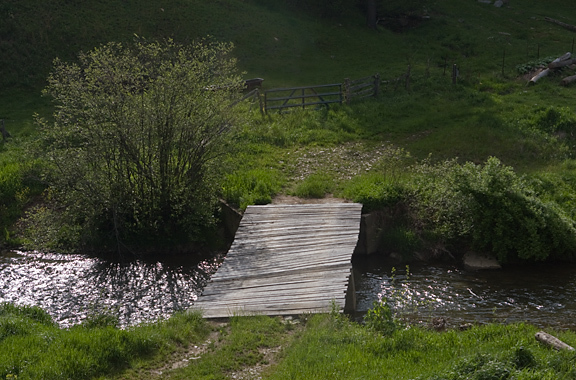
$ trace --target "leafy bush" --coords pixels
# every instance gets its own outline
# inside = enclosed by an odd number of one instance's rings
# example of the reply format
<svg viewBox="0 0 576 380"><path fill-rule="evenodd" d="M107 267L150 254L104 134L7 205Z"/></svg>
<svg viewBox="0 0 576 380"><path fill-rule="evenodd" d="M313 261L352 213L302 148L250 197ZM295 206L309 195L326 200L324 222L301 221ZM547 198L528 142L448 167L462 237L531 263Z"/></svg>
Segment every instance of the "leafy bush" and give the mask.
<svg viewBox="0 0 576 380"><path fill-rule="evenodd" d="M42 149L54 167L50 179L54 204L70 223L80 227L79 244L102 252L136 248L164 249L177 244L202 241L202 231L213 222L213 214L217 200L216 179L220 166L215 163L226 151L228 133L236 117L230 106L238 97L242 82L236 70L236 61L231 56L231 44L202 41L186 46L169 41L158 43L138 38L131 44L110 43L80 55L78 64L56 61L45 92L55 99L57 107L53 122L37 119L42 131Z"/></svg>
<svg viewBox="0 0 576 380"><path fill-rule="evenodd" d="M8 229L15 222L17 218L21 216L22 210L29 201L32 196L38 195L42 191L44 186L40 183L38 174L40 165L37 161L26 159L21 152L11 152L3 154L0 160L0 231L3 232L0 236L0 245L3 241L10 243L11 238ZM12 157L11 153L20 154L20 157Z"/></svg>
<svg viewBox="0 0 576 380"><path fill-rule="evenodd" d="M557 58L557 57L550 56L541 59L527 62L516 66L516 71L517 69L518 74L523 75L531 72L537 69L546 67L547 65Z"/></svg>
<svg viewBox="0 0 576 380"><path fill-rule="evenodd" d="M534 110L527 118L523 120L523 125L527 128L531 128L550 134L561 133L565 133L567 137L574 138L576 137L576 115L569 107L559 107L550 106Z"/></svg>
<svg viewBox="0 0 576 380"><path fill-rule="evenodd" d="M574 221L554 202L547 202L538 197L527 180L516 175L512 168L502 165L498 159L492 157L483 165L468 163L460 165L454 160L435 165L424 164L418 167L417 188L413 205L419 216L419 220L442 239L468 239L475 249L493 251L502 263L515 258L538 261L550 258L572 258L576 251L576 230Z"/></svg>
<svg viewBox="0 0 576 380"><path fill-rule="evenodd" d="M390 306L386 300L382 300L380 301L375 301L372 308L367 311L364 318L364 322L367 327L376 331L384 335L392 335L397 328L392 310Z"/></svg>

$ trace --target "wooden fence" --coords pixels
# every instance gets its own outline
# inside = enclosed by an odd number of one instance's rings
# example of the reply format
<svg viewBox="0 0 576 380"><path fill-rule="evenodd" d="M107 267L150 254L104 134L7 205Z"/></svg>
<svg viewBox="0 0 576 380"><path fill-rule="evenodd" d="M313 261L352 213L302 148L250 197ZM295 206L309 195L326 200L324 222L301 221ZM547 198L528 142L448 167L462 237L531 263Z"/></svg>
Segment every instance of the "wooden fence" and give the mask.
<svg viewBox="0 0 576 380"><path fill-rule="evenodd" d="M380 84L380 78L379 74L375 74L375 75L355 80L345 79L344 85L345 93L345 99L347 104L350 104L351 101L356 98L364 98L368 97L377 96L379 92Z"/></svg>
<svg viewBox="0 0 576 380"><path fill-rule="evenodd" d="M355 99L364 98L378 95L380 86L380 76L378 74L355 80L345 79L344 83L339 83L311 86L284 88L273 89L264 91L262 95L258 89L254 89L245 95L242 100L253 98L258 100L261 110L266 113L270 110L280 110L292 108L321 107L329 107L330 104L340 104L344 103L348 104Z"/></svg>
<svg viewBox="0 0 576 380"><path fill-rule="evenodd" d="M277 110L297 107L304 108L312 106L327 106L333 103L342 103L343 99L342 83L331 84L312 86L288 88L284 88L268 90L264 92L264 111L273 110Z"/></svg>

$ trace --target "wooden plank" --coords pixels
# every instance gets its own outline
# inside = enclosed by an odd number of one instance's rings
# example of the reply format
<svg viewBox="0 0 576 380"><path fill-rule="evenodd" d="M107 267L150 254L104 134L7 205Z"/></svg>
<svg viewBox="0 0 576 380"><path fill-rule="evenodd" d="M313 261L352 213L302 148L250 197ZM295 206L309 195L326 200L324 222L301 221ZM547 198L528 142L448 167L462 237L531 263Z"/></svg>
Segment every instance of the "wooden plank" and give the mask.
<svg viewBox="0 0 576 380"><path fill-rule="evenodd" d="M221 266L193 307L203 310L206 318L224 318L239 313L278 315L288 315L330 310L334 303L341 311L344 306L351 272L351 256L357 243L362 205L349 203L314 205L281 205L249 206L242 220L231 248Z"/></svg>
<svg viewBox="0 0 576 380"><path fill-rule="evenodd" d="M327 275L321 276L311 276L306 272L300 275L290 276L277 276L260 278L248 277L244 277L232 278L225 281L223 280L215 282L212 286L204 290L202 296L208 295L221 290L219 289L252 289L256 290L266 288L283 287L287 289L298 286L300 287L305 286L310 287L318 284L330 286L334 283L347 282L349 277L345 272L337 273L329 277Z"/></svg>
<svg viewBox="0 0 576 380"><path fill-rule="evenodd" d="M261 279L268 282L268 278L275 278L280 279L291 276L297 277L298 276L320 276L333 271L335 275L339 273L343 276L347 276L351 268L342 266L343 267L333 268L329 271L326 271L325 268L319 268L315 271L309 270L301 271L303 270L294 270L290 271L286 270L279 273L274 273L270 272L253 274L240 273L236 276L229 275L227 276L219 275L221 276L213 276L209 283L220 283L228 281L247 281L253 279Z"/></svg>
<svg viewBox="0 0 576 380"><path fill-rule="evenodd" d="M331 260L329 258L323 257L308 258L304 256L292 256L289 260L283 256L272 257L268 256L267 257L263 257L259 260L248 263L238 260L231 259L226 261L226 265L223 265L221 271L224 272L228 270L241 270L251 268L262 268L264 272L267 268L271 268L278 264L278 268L293 268L302 267L307 268L311 266L331 266L331 267L348 264L350 259L346 257L336 257Z"/></svg>
<svg viewBox="0 0 576 380"><path fill-rule="evenodd" d="M261 291L249 290L221 293L217 293L209 295L203 295L199 303L200 305L204 302L225 303L242 300L246 303L253 304L258 303L262 301L279 303L277 299L281 298L283 304L296 300L333 298L337 295L344 297L346 293L344 291L343 283L328 287L319 286L313 289L299 287L295 287L291 289L277 288L266 289ZM286 290L292 290L290 293Z"/></svg>
<svg viewBox="0 0 576 380"><path fill-rule="evenodd" d="M219 281L225 279L245 278L253 276L255 277L260 276L262 272L258 270L236 270L238 271L229 270L218 276L214 276L213 281ZM285 267L273 270L267 271L266 274L271 275L286 274L292 272L301 272L304 270L302 268L306 269L306 267L298 266L289 267L285 266ZM341 264L331 265L327 264L322 266L322 269L329 270L333 270L337 269L342 266Z"/></svg>

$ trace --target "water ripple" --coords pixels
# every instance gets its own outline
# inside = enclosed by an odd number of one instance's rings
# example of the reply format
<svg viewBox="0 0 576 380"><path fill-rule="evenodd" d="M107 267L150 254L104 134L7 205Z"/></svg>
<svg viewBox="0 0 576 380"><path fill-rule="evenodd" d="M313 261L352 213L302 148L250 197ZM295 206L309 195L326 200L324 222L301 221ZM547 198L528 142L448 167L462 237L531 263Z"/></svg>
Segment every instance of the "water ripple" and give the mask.
<svg viewBox="0 0 576 380"><path fill-rule="evenodd" d="M392 265L386 263L380 258L361 258L354 261L357 296L358 319L380 297L386 297L405 318L424 322L433 318L441 317L451 321L454 325L471 322L520 322L525 321L541 327L549 326L576 329L576 265L541 265L532 267L510 268L497 271L469 272L454 266L436 265L412 265L408 274L405 269L392 271Z"/></svg>
<svg viewBox="0 0 576 380"><path fill-rule="evenodd" d="M110 312L118 316L121 326L127 326L168 317L177 310L185 310L191 306L218 265L217 259L199 261L186 257L174 262L148 261L137 260L126 262L115 262L82 255L45 254L33 252L12 252L0 256L0 302L6 301L24 305L35 305L47 310L60 325L65 327L80 323L88 315L98 312Z"/></svg>

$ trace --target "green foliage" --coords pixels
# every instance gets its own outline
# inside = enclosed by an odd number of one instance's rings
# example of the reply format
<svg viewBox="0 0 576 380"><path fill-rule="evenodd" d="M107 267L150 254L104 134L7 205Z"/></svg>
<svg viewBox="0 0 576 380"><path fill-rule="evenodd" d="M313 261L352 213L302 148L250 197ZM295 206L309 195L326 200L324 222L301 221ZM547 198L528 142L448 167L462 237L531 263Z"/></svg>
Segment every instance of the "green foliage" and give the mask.
<svg viewBox="0 0 576 380"><path fill-rule="evenodd" d="M374 379L462 380L467 379L571 379L574 373L574 353L560 353L542 346L533 338L537 328L525 324L476 326L466 331L449 330L441 333L412 326L404 329L397 329L392 335L383 335L361 325L347 321L337 320L331 315L316 315L309 319L304 330L294 342L285 349L281 359L268 378L273 379L325 379L328 373L334 379L360 378L369 380ZM519 369L517 357L520 347L533 355L535 362ZM574 338L574 332L566 332L562 339L569 342Z"/></svg>
<svg viewBox="0 0 576 380"><path fill-rule="evenodd" d="M229 378L231 372L240 370L245 367L253 367L267 364L264 357L265 350L272 349L283 343L284 339L283 334L290 329L289 324L283 323L281 319L262 316L254 317L233 317L230 321L229 328L221 329L218 343L214 349L206 353L198 360L192 361L188 367L173 371L171 379L224 379Z"/></svg>
<svg viewBox="0 0 576 380"><path fill-rule="evenodd" d="M409 223L408 218L397 217L395 225L387 228L382 231L380 241L381 246L385 252L390 253L394 252L401 255L401 257L407 261L411 261L414 257L414 253L421 249L423 245L422 239Z"/></svg>
<svg viewBox="0 0 576 380"><path fill-rule="evenodd" d="M89 329L93 328L118 327L119 323L119 318L115 315L109 312L101 312L94 314L90 315L82 322L82 326Z"/></svg>
<svg viewBox="0 0 576 380"><path fill-rule="evenodd" d="M522 369L526 368L535 367L537 364L536 358L530 349L521 346L515 348L514 353L514 359L513 357L514 364L517 369Z"/></svg>
<svg viewBox="0 0 576 380"><path fill-rule="evenodd" d="M219 167L215 161L226 149L227 137L235 116L229 105L237 98L241 82L236 72L230 44L202 41L189 46L179 45L171 41L160 43L137 39L132 44L108 43L80 56L80 64L56 61L46 92L55 99L57 109L53 123L42 119L37 120L43 131L41 148L54 167L50 178L54 206L63 217L53 221L66 220L75 233L78 241L71 240L72 248L83 247L110 251L148 246L152 247L201 240L201 231L211 223L216 200L216 180Z"/></svg>
<svg viewBox="0 0 576 380"><path fill-rule="evenodd" d="M366 174L357 176L353 178L345 184L341 192L344 197L351 199L355 202L362 203L367 211L377 210L394 205L404 200L406 196L406 190L405 186L392 178L377 172L373 172Z"/></svg>
<svg viewBox="0 0 576 380"><path fill-rule="evenodd" d="M276 171L272 170L252 169L254 170L241 171L231 174L226 175L225 179L222 186L222 195L226 201L244 210L248 205L255 204L267 204L271 202L273 195L280 191L281 187L280 173Z"/></svg>
<svg viewBox="0 0 576 380"><path fill-rule="evenodd" d="M326 173L314 173L307 177L301 182L297 185L293 193L293 195L304 198L324 198L326 194L334 192L335 186L334 179L330 174Z"/></svg>
<svg viewBox="0 0 576 380"><path fill-rule="evenodd" d="M547 65L558 57L550 56L537 60L535 60L520 64L516 66L516 70L518 74L522 75L530 73L537 69L547 67Z"/></svg>
<svg viewBox="0 0 576 380"><path fill-rule="evenodd" d="M249 124L245 125L239 135L240 139L251 143L268 144L278 147L292 147L296 145L316 145L327 146L341 143L355 139L355 129L357 121L349 117L346 113L334 105L335 109L327 110L305 110L297 109L285 114L271 114L265 120L258 117Z"/></svg>
<svg viewBox="0 0 576 380"><path fill-rule="evenodd" d="M396 331L397 327L392 310L387 301L383 300L384 301L375 301L372 308L367 311L364 318L364 322L367 327L376 331L384 335L392 335Z"/></svg>
<svg viewBox="0 0 576 380"><path fill-rule="evenodd" d="M431 6L431 1L427 0L404 0L406 1L398 0L377 0L378 7L378 11L383 15L390 16L402 14L413 15L423 15L427 14L427 9Z"/></svg>
<svg viewBox="0 0 576 380"><path fill-rule="evenodd" d="M450 371L440 375L435 375L426 379L433 380L502 380L511 378L516 379L533 379L552 378L550 372L541 368L536 359L531 349L523 347L516 347L512 357L502 354L489 354L479 353L475 355L459 359ZM558 375L562 374L567 375L566 371L559 371ZM419 380L422 380L426 377L420 377Z"/></svg>
<svg viewBox="0 0 576 380"><path fill-rule="evenodd" d="M572 139L576 138L576 114L569 107L559 107L549 106L534 110L529 116L528 118L524 119L521 123L525 128L534 129L549 134L563 133L568 137Z"/></svg>
<svg viewBox="0 0 576 380"><path fill-rule="evenodd" d="M470 163L459 165L453 160L433 166L425 164L418 168L416 200L414 206L419 211L419 219L426 222L428 227L444 240L468 238L476 249L493 251L502 263L515 258L539 261L549 257L568 259L576 252L576 245L574 221L555 203L542 200L535 193L529 182L515 174L512 168L502 165L498 159L490 158L483 166Z"/></svg>
<svg viewBox="0 0 576 380"><path fill-rule="evenodd" d="M5 231L0 237L0 246L4 243L10 245L15 242L11 239L9 228L21 215L24 207L32 197L36 196L43 190L44 186L39 179L39 174L40 162L27 158L17 147L0 156L0 230Z"/></svg>

